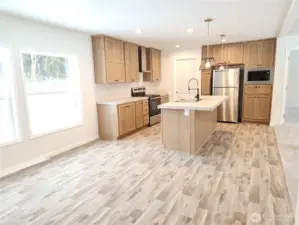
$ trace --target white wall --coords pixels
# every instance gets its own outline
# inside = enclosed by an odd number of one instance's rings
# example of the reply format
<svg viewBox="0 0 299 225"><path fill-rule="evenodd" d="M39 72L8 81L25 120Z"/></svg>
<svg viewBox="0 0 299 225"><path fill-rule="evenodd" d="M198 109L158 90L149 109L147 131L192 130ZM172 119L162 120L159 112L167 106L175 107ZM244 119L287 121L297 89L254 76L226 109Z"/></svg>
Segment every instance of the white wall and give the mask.
<svg viewBox="0 0 299 225"><path fill-rule="evenodd" d="M96 139L98 139L94 81L91 42L90 36L85 34L39 24L21 19L9 16L5 14L0 14L0 45L4 45L12 51L13 57L13 67L17 82L18 92L17 96L18 102L18 119L20 127L21 142L0 148L0 176L13 172L41 161L47 160L51 156ZM20 50L31 50L41 52L50 52L55 53L77 55L79 59L79 65L81 81L83 116L84 124L80 126L44 136L38 138L30 139L29 135L26 109L24 103L23 88L21 80L20 57Z"/></svg>
<svg viewBox="0 0 299 225"><path fill-rule="evenodd" d="M175 97L176 83L176 72L175 63L177 59L181 59L196 58L196 62L198 63L198 66L200 66L201 60L201 47L199 47L199 48L191 50L178 50L170 52L166 52L164 55L163 59L162 72L164 78L164 82L163 87L169 91L172 101ZM200 72L199 74L199 83L200 81ZM188 86L187 88L186 86L186 92L187 90ZM185 78L188 79L188 77Z"/></svg>
<svg viewBox="0 0 299 225"><path fill-rule="evenodd" d="M292 49L299 49L299 36L290 36L286 37L280 37L277 39L276 56L275 66L274 85L272 102L271 123L269 124L274 125L281 124L283 120L283 116L285 108L286 98L286 92L287 78L288 70L287 72L288 58L289 54Z"/></svg>
<svg viewBox="0 0 299 225"><path fill-rule="evenodd" d="M298 88L299 82L299 48L298 46L298 50L295 50L291 51L290 57L288 79L287 85L286 102L286 107L299 107L299 86Z"/></svg>

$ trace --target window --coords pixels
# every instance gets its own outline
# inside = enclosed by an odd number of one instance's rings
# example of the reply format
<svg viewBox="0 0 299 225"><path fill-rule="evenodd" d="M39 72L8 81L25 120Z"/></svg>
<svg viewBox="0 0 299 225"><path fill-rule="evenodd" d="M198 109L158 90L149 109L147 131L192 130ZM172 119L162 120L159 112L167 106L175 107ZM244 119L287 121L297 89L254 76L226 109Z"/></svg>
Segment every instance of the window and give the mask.
<svg viewBox="0 0 299 225"><path fill-rule="evenodd" d="M27 96L27 102L31 135L38 135L53 132L82 123L82 117L81 113L79 80L78 65L76 57L54 56L44 54L28 53L22 53L23 74L25 83L25 88Z"/></svg>
<svg viewBox="0 0 299 225"><path fill-rule="evenodd" d="M14 85L13 83L11 67L9 50L5 48L0 48L0 145L10 142L15 141L18 137L18 133L16 127L15 105L14 96Z"/></svg>

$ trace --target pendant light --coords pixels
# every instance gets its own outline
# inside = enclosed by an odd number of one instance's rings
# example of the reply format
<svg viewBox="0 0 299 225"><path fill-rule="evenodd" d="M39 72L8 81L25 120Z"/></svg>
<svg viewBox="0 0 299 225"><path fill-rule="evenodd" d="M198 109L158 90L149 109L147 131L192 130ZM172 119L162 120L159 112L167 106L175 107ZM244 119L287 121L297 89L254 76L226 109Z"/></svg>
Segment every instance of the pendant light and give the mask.
<svg viewBox="0 0 299 225"><path fill-rule="evenodd" d="M207 53L206 57L202 58L201 64L200 66L200 70L210 70L215 64L215 62L214 57L209 57L209 44L207 44ZM214 21L213 20L212 18L208 18L203 21L206 23L207 23L208 31L208 38L210 35L210 22Z"/></svg>
<svg viewBox="0 0 299 225"><path fill-rule="evenodd" d="M228 65L223 59L223 55L224 53L223 48L224 48L223 44L226 40L225 41L225 36L226 35L222 34L219 36L221 37L222 47L222 55L221 62L217 63L216 66L216 70L225 71L229 69L228 66Z"/></svg>

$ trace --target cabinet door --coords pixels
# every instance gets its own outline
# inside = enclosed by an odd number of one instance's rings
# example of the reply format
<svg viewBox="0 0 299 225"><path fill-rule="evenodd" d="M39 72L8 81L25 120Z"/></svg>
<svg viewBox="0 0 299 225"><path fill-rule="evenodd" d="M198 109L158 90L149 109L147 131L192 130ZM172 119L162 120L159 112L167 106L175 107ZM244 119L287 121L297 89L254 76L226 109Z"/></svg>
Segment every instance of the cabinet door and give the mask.
<svg viewBox="0 0 299 225"><path fill-rule="evenodd" d="M131 49L131 81L135 82L138 81L139 75L139 70L138 53L138 46L134 44L132 44Z"/></svg>
<svg viewBox="0 0 299 225"><path fill-rule="evenodd" d="M254 95L244 95L243 98L243 119L255 119L255 112L256 100L256 96Z"/></svg>
<svg viewBox="0 0 299 225"><path fill-rule="evenodd" d="M272 67L274 66L275 50L275 40L268 40L266 41L262 41L260 44L259 56L260 60L260 66L265 67Z"/></svg>
<svg viewBox="0 0 299 225"><path fill-rule="evenodd" d="M142 65L140 66L142 66L142 70L143 72L149 70L147 68L146 49L145 47L141 47L141 55L142 63L141 61Z"/></svg>
<svg viewBox="0 0 299 225"><path fill-rule="evenodd" d="M270 117L271 101L271 95L258 95L256 99L255 114L255 118L259 120L269 121Z"/></svg>
<svg viewBox="0 0 299 225"><path fill-rule="evenodd" d="M246 67L249 68L259 67L260 64L259 55L260 42L250 42L246 44L245 48L245 52L244 54Z"/></svg>
<svg viewBox="0 0 299 225"><path fill-rule="evenodd" d="M127 132L130 132L136 129L135 114L135 103L129 103L131 104L127 104L126 109L126 122Z"/></svg>
<svg viewBox="0 0 299 225"><path fill-rule="evenodd" d="M125 77L127 82L130 82L132 78L131 77L131 52L130 47L131 47L129 43L124 43L125 59Z"/></svg>
<svg viewBox="0 0 299 225"><path fill-rule="evenodd" d="M119 136L126 134L128 132L126 117L126 107L128 106L124 105L119 105L118 108L118 112L119 128Z"/></svg>
<svg viewBox="0 0 299 225"><path fill-rule="evenodd" d="M127 43L124 44L125 54L125 71L126 81L129 82L134 82L138 80L138 75L139 71L138 64L138 46L133 44Z"/></svg>
<svg viewBox="0 0 299 225"><path fill-rule="evenodd" d="M105 51L106 65L106 69L107 83L125 82L125 76L124 59L123 42L121 41L109 38L105 38Z"/></svg>
<svg viewBox="0 0 299 225"><path fill-rule="evenodd" d="M207 46L203 46L202 49L202 56L201 54L202 59L206 57L207 55Z"/></svg>
<svg viewBox="0 0 299 225"><path fill-rule="evenodd" d="M203 70L201 73L201 94L204 95L211 95L211 71L209 70Z"/></svg>
<svg viewBox="0 0 299 225"><path fill-rule="evenodd" d="M157 54L156 50L152 49L151 50L151 54L152 70L152 80L156 80L157 72Z"/></svg>
<svg viewBox="0 0 299 225"><path fill-rule="evenodd" d="M210 46L209 49L210 50L209 57L212 57L210 56L214 57L215 63L219 63L224 61L223 57L222 46L220 45L213 45L215 46Z"/></svg>
<svg viewBox="0 0 299 225"><path fill-rule="evenodd" d="M242 64L243 62L244 49L244 45L241 43L238 43L234 44L229 44L225 45L225 49L224 53L225 56L224 61L225 61L229 64Z"/></svg>
<svg viewBox="0 0 299 225"><path fill-rule="evenodd" d="M161 79L161 52L157 50L156 53L156 71L155 80L157 81Z"/></svg>
<svg viewBox="0 0 299 225"><path fill-rule="evenodd" d="M143 115L144 117L143 112L143 101L140 101L138 102L135 103L135 108L136 124L136 128L139 128L143 126L143 119L144 121Z"/></svg>

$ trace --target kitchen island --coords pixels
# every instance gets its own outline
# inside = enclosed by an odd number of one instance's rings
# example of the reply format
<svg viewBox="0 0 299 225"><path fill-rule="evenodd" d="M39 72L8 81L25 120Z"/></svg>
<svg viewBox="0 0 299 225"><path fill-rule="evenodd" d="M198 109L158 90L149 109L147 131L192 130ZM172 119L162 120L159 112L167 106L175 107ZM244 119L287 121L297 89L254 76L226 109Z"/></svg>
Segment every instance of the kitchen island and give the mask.
<svg viewBox="0 0 299 225"><path fill-rule="evenodd" d="M171 102L157 106L161 109L161 119L162 141L165 148L185 152L191 154L197 154L206 141L211 137L217 126L217 107L223 103L229 97L223 96L202 96L199 102Z"/></svg>

